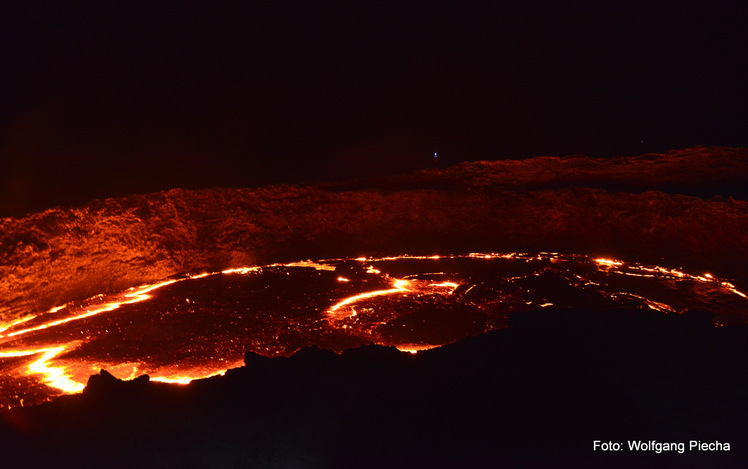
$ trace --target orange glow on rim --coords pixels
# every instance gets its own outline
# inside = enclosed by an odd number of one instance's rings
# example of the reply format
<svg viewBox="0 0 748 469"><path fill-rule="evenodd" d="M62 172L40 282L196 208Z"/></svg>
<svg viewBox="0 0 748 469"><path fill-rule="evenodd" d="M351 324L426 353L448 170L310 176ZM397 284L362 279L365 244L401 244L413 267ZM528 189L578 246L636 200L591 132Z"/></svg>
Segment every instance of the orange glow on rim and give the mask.
<svg viewBox="0 0 748 469"><path fill-rule="evenodd" d="M402 344L395 347L402 352L406 352L408 353L415 354L419 352L436 348L440 347L442 345L420 344Z"/></svg>
<svg viewBox="0 0 748 469"><path fill-rule="evenodd" d="M207 371L198 369L190 371L181 370L177 371L175 370L173 374L168 374L164 376L156 376L150 377L151 381L173 384L185 385L195 380L204 379L219 376L224 376L229 369L239 367L243 365L243 361L239 361L226 368L215 371Z"/></svg>
<svg viewBox="0 0 748 469"><path fill-rule="evenodd" d="M625 264L623 262L611 259L603 258L596 258L592 260L599 265L606 266L621 266Z"/></svg>

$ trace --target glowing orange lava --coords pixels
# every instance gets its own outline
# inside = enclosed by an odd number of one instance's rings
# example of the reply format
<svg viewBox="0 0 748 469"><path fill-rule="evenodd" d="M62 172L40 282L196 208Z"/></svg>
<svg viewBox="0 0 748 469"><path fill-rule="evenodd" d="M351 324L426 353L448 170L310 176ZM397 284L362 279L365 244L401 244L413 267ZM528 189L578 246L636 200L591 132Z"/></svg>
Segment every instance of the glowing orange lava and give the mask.
<svg viewBox="0 0 748 469"><path fill-rule="evenodd" d="M438 347L441 345L419 344L402 344L395 347L402 352L407 352L413 354L415 354L421 351L433 349Z"/></svg>
<svg viewBox="0 0 748 469"><path fill-rule="evenodd" d="M377 297L411 292L416 293L433 293L435 289L441 290L445 288L449 289L447 293L450 293L460 285L454 282L431 283L431 282L416 281L408 279L392 279L391 281L393 288L362 293L348 297L336 303L326 310L327 317L333 320L340 320L358 315L353 306L357 303L366 300ZM438 259L440 256L432 256L427 259ZM351 306L349 310L343 309L347 306ZM444 294L444 291L439 291L440 294ZM380 271L374 269L377 274Z"/></svg>
<svg viewBox="0 0 748 469"><path fill-rule="evenodd" d="M13 337L29 333L90 317L106 312L112 311L123 305L134 303L146 300L150 298L149 292L162 287L172 284L180 280L170 280L155 284L143 286L135 289L131 289L124 293L117 300L107 303L102 306L85 309L78 314L61 319L44 323L38 326L28 328L8 333L4 335L0 335L0 339L5 338ZM64 308L53 308L48 311L55 313L62 310ZM190 278L201 278L204 274L187 277ZM12 328L15 324L4 328L3 331ZM30 317L23 322L26 322L35 317Z"/></svg>
<svg viewBox="0 0 748 469"><path fill-rule="evenodd" d="M211 371L207 371L203 369L196 369L184 371L182 375L174 374L167 376L154 376L149 378L153 381L176 384L189 384L192 380L204 379L216 376L223 376L230 369L239 367L243 365L243 361L237 361L226 365L228 366L224 369L215 370Z"/></svg>
<svg viewBox="0 0 748 469"><path fill-rule="evenodd" d="M408 291L409 281L402 279L396 279L393 283L393 288L385 290L379 290L363 293L346 298L330 307L327 311L327 315L333 319L338 320L355 315L355 311L351 307L352 314L339 311L344 307L353 304L362 300L395 293L400 293Z"/></svg>
<svg viewBox="0 0 748 469"><path fill-rule="evenodd" d="M25 375L41 375L40 380L49 386L65 393L71 393L80 392L85 386L85 382L89 376L98 370L87 367L82 373L73 365L52 365L54 359L66 352L73 351L80 342L73 342L44 348L28 348L0 351L0 358L20 357L41 354L37 360L29 364ZM6 343L10 339L75 321L95 316L99 314L114 311L123 305L136 303L150 299L150 292L182 280L191 279L196 279L213 274L205 273L191 275L183 279L174 279L130 289L102 305L96 305L84 308L72 315L64 318L48 321L35 326L0 334L1 343ZM40 315L34 315L0 326L0 331L4 332L35 319ZM49 309L47 314L54 314L64 310L69 305L63 305ZM80 376L77 381L73 376L73 371L79 371L74 374ZM130 379L136 376L124 376Z"/></svg>
<svg viewBox="0 0 748 469"><path fill-rule="evenodd" d="M152 364L147 357L111 357L89 361L71 358L94 339L82 325L73 336L69 325L78 321L83 324L100 315L112 314L123 307L152 299L158 290L184 281L232 275L260 277L266 268L311 268L330 278L330 292L313 312L321 317L305 327L379 340L383 345L394 345L401 351L414 353L443 345L432 338L409 335L391 336L378 335L379 317L394 314L386 309L396 303L407 310L410 301L440 301L444 304L458 304L464 296L469 303L480 288L479 283L463 279L459 273L428 270L412 275L389 276L387 262L410 264L414 261L435 262L427 265L442 265L451 260L473 259L478 262L502 259L509 263L536 262L562 271L571 262L586 268L566 273L572 284L591 289L620 302L631 301L654 310L669 313L680 313L685 309L672 294L637 287L653 279L668 285L669 291L679 291L671 285L696 284L705 292L733 295L730 300L739 308L748 296L732 283L709 274L694 275L672 268L631 264L615 259L563 255L543 252L538 254L514 253L474 253L464 256L443 255L427 256L395 256L376 258L358 258L367 277L365 281L353 277L336 275L336 266L351 259L338 259L234 268L216 272L204 272L129 289L123 292L97 296L82 302L70 302L37 314L31 314L0 325L0 372L30 378L51 388L50 395L80 392L90 376L103 368L121 379L132 379L147 372L153 381L184 384L194 380L223 374L229 369L242 365L241 350L230 356L220 354L190 357L191 363ZM563 305L550 295L529 300L526 296L517 297L524 308L549 308ZM191 295L180 300L185 312L193 313L200 306ZM282 341L287 328L268 332L269 344ZM504 281L512 283L536 274L506 274ZM264 345L263 353L272 356L283 353L283 349ZM361 291L374 283L380 288ZM66 336L54 334L61 329L68 331ZM588 274L590 265L595 267L595 275ZM610 284L618 285L616 290L606 290ZM402 321L396 326L405 331ZM517 290L525 293L529 290L523 287ZM497 298L491 305L501 303Z"/></svg>

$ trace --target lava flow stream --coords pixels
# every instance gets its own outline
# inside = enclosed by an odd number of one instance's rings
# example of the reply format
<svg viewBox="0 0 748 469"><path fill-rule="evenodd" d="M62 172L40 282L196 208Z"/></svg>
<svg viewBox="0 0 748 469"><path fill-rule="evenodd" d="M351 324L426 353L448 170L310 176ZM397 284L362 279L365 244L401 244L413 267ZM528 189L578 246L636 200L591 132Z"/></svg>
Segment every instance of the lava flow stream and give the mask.
<svg viewBox="0 0 748 469"><path fill-rule="evenodd" d="M419 257L405 256L297 262L189 275L64 305L0 325L0 406L7 407L39 403L61 394L81 392L89 376L103 369L124 380L147 374L154 380L181 383L218 374L242 365L245 350L269 356L287 356L302 347L313 345L337 351L370 343L394 346L413 353L506 326L507 316L541 308L582 308L603 311L622 306L677 313L693 308L713 312L716 324L744 324L748 319L748 297L731 283L708 275L692 275L678 270L575 255L510 253Z"/></svg>

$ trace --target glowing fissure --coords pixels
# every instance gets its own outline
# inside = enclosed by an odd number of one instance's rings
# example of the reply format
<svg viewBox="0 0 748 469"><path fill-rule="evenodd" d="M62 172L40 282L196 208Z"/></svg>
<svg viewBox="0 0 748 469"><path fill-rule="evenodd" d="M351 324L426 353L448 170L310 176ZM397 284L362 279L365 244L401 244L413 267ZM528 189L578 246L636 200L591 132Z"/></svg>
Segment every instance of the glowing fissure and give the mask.
<svg viewBox="0 0 748 469"><path fill-rule="evenodd" d="M592 260L599 265L604 266L615 267L622 266L623 262L605 258L597 258Z"/></svg>
<svg viewBox="0 0 748 469"><path fill-rule="evenodd" d="M344 307L363 300L385 295L390 295L396 293L408 292L408 288L406 286L409 282L406 280L398 279L393 282L394 288L382 290L373 291L359 294L346 298L330 307L327 311L327 315L333 319L338 320L353 316L356 314L355 310L351 309L351 313L345 314L347 313L339 311Z"/></svg>
<svg viewBox="0 0 748 469"><path fill-rule="evenodd" d="M66 393L74 393L82 391L86 385L72 380L66 373L65 369L61 367L50 366L49 363L58 355L67 350L65 346L61 346L52 348L39 350L43 355L29 366L29 372L32 373L42 374L44 377L43 381L50 386Z"/></svg>
<svg viewBox="0 0 748 469"><path fill-rule="evenodd" d="M693 275L679 270L656 266L651 267L634 264L628 265L621 261L599 258L592 260L599 265L609 267L621 267L623 270L611 270L611 272L621 275L630 276L652 278L656 278L658 274L665 276L673 277L677 279L686 279L706 283L710 283L724 287L732 293L744 298L748 299L748 295L738 290L735 285L729 282L716 279L713 275L706 273L703 275ZM645 273L634 273L627 270L639 272L647 272Z"/></svg>
<svg viewBox="0 0 748 469"><path fill-rule="evenodd" d="M640 295L624 292L613 294L614 297L627 297L636 299L640 300L645 304L651 309L663 312L669 313L673 313L678 312L672 307L664 303L651 300Z"/></svg>
<svg viewBox="0 0 748 469"><path fill-rule="evenodd" d="M413 354L415 354L421 351L433 349L438 347L441 345L419 344L402 344L395 347L402 352L407 352Z"/></svg>
<svg viewBox="0 0 748 469"><path fill-rule="evenodd" d="M0 358L11 358L22 357L37 354L48 350L50 349L40 349L36 350L30 349L28 350L23 350L17 351L13 350L0 352Z"/></svg>
<svg viewBox="0 0 748 469"><path fill-rule="evenodd" d="M408 279L392 279L392 284L393 288L384 290L378 290L357 294L339 301L327 309L326 313L329 319L340 320L347 318L355 317L357 313L353 307L354 304L366 300L377 297L411 292L434 293L425 287L438 288L436 289L448 288L450 293L460 285L457 283L448 281L437 283L425 282L423 286L419 286L419 281ZM342 309L347 306L351 306L350 311L347 312ZM424 259L437 259L440 258L431 256Z"/></svg>
<svg viewBox="0 0 748 469"><path fill-rule="evenodd" d="M633 300L651 309L668 313L683 312L684 304L668 304L678 283L683 289L697 283L708 286L706 295L733 295L729 319L733 321L736 314L747 324L748 319L741 311L748 311L742 301L748 297L733 284L709 274L693 275L675 269L626 263L620 260L543 252L539 254L521 253L473 253L466 255L402 256L304 261L227 269L219 272L204 272L133 288L117 294L99 295L82 302L65 304L0 325L0 371L10 375L33 376L53 390L49 395L80 392L87 377L101 367L124 379L131 379L147 371L153 381L184 384L196 379L224 374L228 368L242 366L243 351L252 350L270 357L293 353L283 343L288 334L302 334L306 339L293 342L314 344L314 334L339 334L355 338L360 344L375 342L413 353L443 345L460 338L443 332L434 336L420 334L415 328L427 320L421 315L405 321L412 310L428 315L433 305L442 305L436 309L454 317L469 311L502 315L504 307L547 308L566 305L531 285L545 285L541 273L556 272L572 288L578 289L587 287L612 301ZM230 310L212 310L222 292L215 289L216 297L200 298L196 290L169 305L170 310L141 310L155 315L158 322L168 318L189 318L215 314L208 323L216 327L214 334L224 334L222 326L237 326L227 337L186 329L187 336L174 338L187 344L181 359L170 356L169 350L156 349L149 353L119 356L107 347L104 357L90 360L65 358L74 349L79 356L87 344L107 339L110 328L130 324L128 305L148 301L157 305L169 301L170 295L154 297L154 291L189 280L213 282L221 286L224 278L240 278L251 274L260 303L249 297L222 307ZM459 272L466 260L479 263L497 260L520 266L520 270L496 270L503 283L486 285ZM264 273L276 268L287 269L282 281L301 292L289 299L282 293L263 294ZM363 279L335 273L338 266L350 262L361 262ZM223 344L215 351L201 356L200 347L189 345L193 332L208 344ZM100 321L96 316L105 314L110 327L70 329L80 320ZM256 314L263 328L257 330L241 322ZM329 283L295 284L310 279L329 279ZM503 326L488 324L469 333L477 333ZM371 279L381 288L361 292ZM294 273L309 268L317 272L296 277ZM19 401L7 401L0 388L0 406ZM624 283L614 280L618 276L632 279ZM388 263L400 273L394 277ZM594 275L589 272L590 264L596 267ZM650 283L658 288L643 288Z"/></svg>
<svg viewBox="0 0 748 469"><path fill-rule="evenodd" d="M733 293L742 297L748 299L748 295L742 292L737 290L735 286L731 283L724 281L726 282L721 282L720 284L725 287Z"/></svg>
<svg viewBox="0 0 748 469"><path fill-rule="evenodd" d="M46 348L4 351L0 351L0 358L17 357L42 354L39 359L28 365L27 374L39 374L43 376L42 381L51 387L66 393L76 393L84 389L85 384L75 381L68 375L66 366L54 366L50 364L54 358L73 348L67 344ZM213 274L192 274L184 279L173 279L132 289L122 294L120 300L107 303L99 307L85 308L81 313L61 319L51 321L32 327L0 335L0 338L10 338L27 334L87 318L103 313L113 311L124 305L136 303L150 299L149 293L155 290L175 283L182 280L197 279ZM38 315L13 322L0 329L3 332L25 322L35 319ZM64 309L67 305L50 308L47 312L53 314Z"/></svg>
<svg viewBox="0 0 748 469"><path fill-rule="evenodd" d="M33 315L13 321L1 326L0 327L0 337L3 337L1 333L8 329L15 327L19 325L27 322L35 318L37 316ZM48 312L53 313L57 311L63 307L58 308L53 308Z"/></svg>
<svg viewBox="0 0 748 469"><path fill-rule="evenodd" d="M221 370L211 372L207 372L199 370L194 370L187 374L179 375L159 376L151 377L150 380L164 383L179 384L189 384L192 380L204 379L219 376L224 376L228 369L241 366L244 362L236 362L229 367Z"/></svg>
<svg viewBox="0 0 748 469"><path fill-rule="evenodd" d="M0 335L0 338L13 337L48 328L90 317L105 312L113 311L123 305L130 304L146 300L150 298L149 292L180 281L181 280L170 280L155 284L143 286L128 292L122 294L123 299L119 301L113 301L102 306L89 309L84 309L80 314L57 320L44 323L38 326L20 330L3 335ZM61 308L52 308L51 312L57 312ZM189 278L200 278L200 275L188 277Z"/></svg>
<svg viewBox="0 0 748 469"><path fill-rule="evenodd" d="M41 381L49 386L65 393L74 393L82 391L85 385L74 380L68 375L65 367L55 366L49 364L56 357L69 349L73 349L75 345L60 345L58 346L35 349L13 350L0 352L0 358L8 358L23 357L35 355L41 355L38 359L29 364L25 373L26 375L37 374L42 375Z"/></svg>

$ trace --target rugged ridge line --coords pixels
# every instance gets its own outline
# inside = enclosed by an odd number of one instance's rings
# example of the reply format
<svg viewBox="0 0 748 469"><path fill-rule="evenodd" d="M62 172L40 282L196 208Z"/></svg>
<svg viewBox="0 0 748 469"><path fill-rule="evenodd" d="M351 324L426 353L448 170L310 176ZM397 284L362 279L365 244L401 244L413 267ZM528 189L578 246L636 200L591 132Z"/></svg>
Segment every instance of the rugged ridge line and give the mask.
<svg viewBox="0 0 748 469"><path fill-rule="evenodd" d="M744 398L748 385L740 376L746 365L746 327L714 328L705 316L632 311L540 311L511 318L511 327L413 355L376 345L347 350L340 355L316 348L304 348L291 357L272 359L249 353L245 357L246 366L229 371L225 376L196 381L186 386L149 382L147 375L131 381L120 381L105 372L92 376L82 394L62 397L43 405L0 412L0 449L6 457L5 467L217 467L281 467L370 468L393 467L557 467L560 460L573 467L744 467L746 452L742 439L748 407ZM732 451L659 454L652 452L593 452L593 440L624 442L631 439L687 442L692 439L731 443Z"/></svg>
<svg viewBox="0 0 748 469"><path fill-rule="evenodd" d="M0 218L0 318L6 321L76 299L150 282L188 271L233 267L285 260L402 253L427 254L443 252L541 250L612 255L643 262L662 263L709 270L716 274L741 278L748 270L740 260L748 256L748 202L721 196L709 199L663 191L626 192L607 187L603 176L572 178L569 186L554 182L544 189L547 158L535 158L536 182L529 176L533 162L522 163L522 184L508 184L505 179L506 163L462 165L391 180L385 188L359 183L359 188L336 186L275 186L253 189L170 190L157 193L94 201L78 208L55 208L21 218ZM726 181L742 180L742 173L730 170L745 164L746 150L699 149L677 158L705 165L711 160L721 162L713 172ZM638 158L651 168L670 167L676 156L668 154ZM652 187L648 178L639 178L643 188ZM623 160L614 163L596 162L618 168Z"/></svg>

